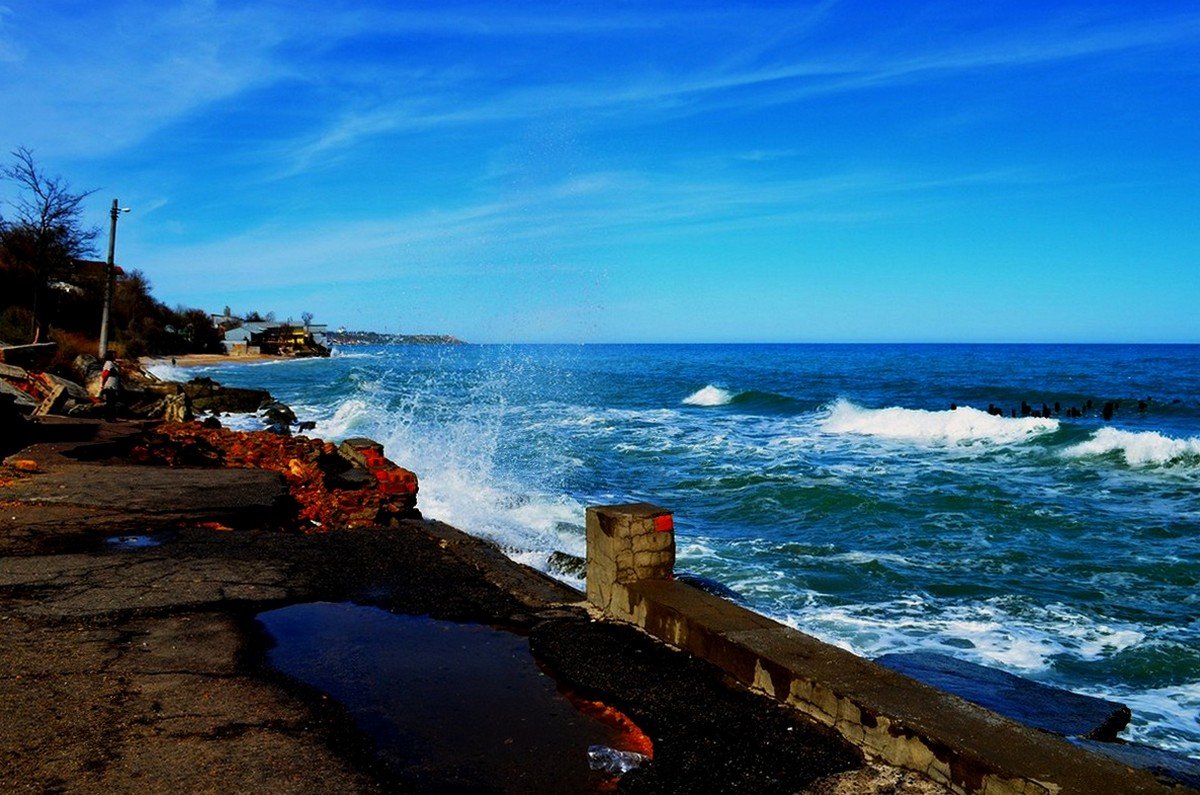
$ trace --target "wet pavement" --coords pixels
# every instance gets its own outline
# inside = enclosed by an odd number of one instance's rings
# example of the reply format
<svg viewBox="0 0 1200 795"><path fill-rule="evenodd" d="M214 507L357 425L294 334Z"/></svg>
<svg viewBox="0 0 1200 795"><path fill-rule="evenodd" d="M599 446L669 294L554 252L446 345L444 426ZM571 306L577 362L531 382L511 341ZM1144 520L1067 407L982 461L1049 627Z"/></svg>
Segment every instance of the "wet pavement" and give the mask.
<svg viewBox="0 0 1200 795"><path fill-rule="evenodd" d="M450 761L471 739L408 755L431 762L418 773L412 764L389 761L349 697L339 700L330 680L314 682L271 659L273 641L255 616L295 605L324 601L372 606L389 615L486 625L525 645L560 687L622 710L651 736L654 761L620 779L620 789L635 792L714 791L796 792L812 785L825 792L886 792L895 778L862 767L858 753L829 733L763 697L730 687L716 668L624 626L592 619L577 592L507 559L493 547L437 522L406 519L381 528L308 535L285 531L287 506L271 473L242 470L136 467L98 454L79 456L78 444L111 445L112 437L138 428L102 428L91 441L35 446L16 455L38 463L37 473L5 471L0 479L0 647L6 650L0 672L0 699L7 716L0 724L0 779L16 791L224 791L329 792L487 790L487 785ZM516 684L504 644L476 639L472 697L454 709L457 723L519 722L514 704L497 699ZM417 680L431 717L449 697L433 693L433 679ZM429 666L446 653L426 637L416 642ZM390 697L403 700L399 678ZM555 789L535 781L527 791ZM244 478L230 488L230 471Z"/></svg>

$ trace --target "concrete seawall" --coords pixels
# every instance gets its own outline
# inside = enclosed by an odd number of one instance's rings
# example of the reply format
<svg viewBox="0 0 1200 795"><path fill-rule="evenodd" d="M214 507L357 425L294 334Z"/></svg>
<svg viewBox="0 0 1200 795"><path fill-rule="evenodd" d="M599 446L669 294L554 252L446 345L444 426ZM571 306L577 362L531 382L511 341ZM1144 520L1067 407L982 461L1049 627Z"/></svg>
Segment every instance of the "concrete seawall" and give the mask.
<svg viewBox="0 0 1200 795"><path fill-rule="evenodd" d="M832 728L874 760L917 772L958 793L1095 794L1100 793L1178 793L1192 790L1164 783L1151 774L1077 747L1064 738L1032 729L674 579L675 544L672 513L656 506L644 503L587 509L587 597L607 614L716 664L742 684L766 694Z"/></svg>

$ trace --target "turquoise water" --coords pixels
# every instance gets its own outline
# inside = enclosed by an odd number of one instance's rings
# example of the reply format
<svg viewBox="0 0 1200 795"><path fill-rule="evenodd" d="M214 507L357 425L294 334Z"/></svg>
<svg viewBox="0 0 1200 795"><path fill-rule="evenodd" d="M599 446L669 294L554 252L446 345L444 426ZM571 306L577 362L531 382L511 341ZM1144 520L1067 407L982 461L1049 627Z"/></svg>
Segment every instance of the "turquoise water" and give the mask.
<svg viewBox="0 0 1200 795"><path fill-rule="evenodd" d="M364 434L383 442L389 456L419 473L422 512L501 543L512 557L545 569L554 549L582 555L584 506L646 499L675 511L681 569L719 579L764 613L863 655L922 649L941 651L1082 692L1121 699L1135 712L1130 738L1200 756L1200 346L733 345L729 346L500 346L347 348L330 359L208 368L202 373L232 385L265 386L331 439ZM1017 409L1022 401L1063 409L1052 417L990 417L987 404ZM1121 401L1110 422L1099 416L1107 401ZM1082 418L1066 418L1066 409L1094 405Z"/></svg>

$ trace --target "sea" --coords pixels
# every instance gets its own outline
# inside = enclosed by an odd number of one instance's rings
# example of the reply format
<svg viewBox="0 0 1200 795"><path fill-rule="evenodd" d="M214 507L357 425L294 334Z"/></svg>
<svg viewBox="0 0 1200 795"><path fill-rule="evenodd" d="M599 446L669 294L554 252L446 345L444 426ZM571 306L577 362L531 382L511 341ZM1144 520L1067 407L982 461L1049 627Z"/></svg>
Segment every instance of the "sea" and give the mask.
<svg viewBox="0 0 1200 795"><path fill-rule="evenodd" d="M551 564L552 552L583 556L585 507L647 500L675 512L679 570L721 582L750 608L865 657L919 650L934 651L1129 705L1134 717L1124 737L1200 757L1200 345L780 345L411 345L338 347L329 358L176 370L160 365L158 375L185 379L205 374L229 385L267 388L329 440L366 435L384 444L387 456L419 474L421 512L498 543L508 555L580 587L579 579ZM222 418L232 427L262 427L254 416Z"/></svg>

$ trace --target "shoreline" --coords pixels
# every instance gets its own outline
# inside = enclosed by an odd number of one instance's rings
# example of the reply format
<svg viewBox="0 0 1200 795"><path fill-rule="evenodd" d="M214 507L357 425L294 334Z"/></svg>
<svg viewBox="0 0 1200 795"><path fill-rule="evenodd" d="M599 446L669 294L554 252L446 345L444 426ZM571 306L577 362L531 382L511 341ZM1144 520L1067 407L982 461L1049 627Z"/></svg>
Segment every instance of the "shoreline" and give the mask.
<svg viewBox="0 0 1200 795"><path fill-rule="evenodd" d="M88 789L193 789L370 792L408 786L410 773L381 766L370 735L327 696L268 667L256 613L289 605L329 602L381 607L393 613L504 627L530 638L556 682L627 715L654 740L654 762L627 775L627 784L644 791L713 786L746 791L875 792L938 792L904 772L864 764L838 737L763 697L730 687L714 666L589 611L582 594L506 557L494 546L442 523L388 507L390 492L383 480L364 493L384 495L362 503L362 480L347 486L343 517L365 507L377 517L360 525L342 520L314 529L313 514L288 494L311 492L330 453L311 439L313 462L277 455L269 462L251 447L283 443L266 432L207 432L194 423L97 422L54 417L36 426L40 437L9 458L0 478L0 640L13 651L0 691L11 717L0 729L0 777L18 787ZM510 720L483 710L475 719ZM151 540L125 546L123 537Z"/></svg>
<svg viewBox="0 0 1200 795"><path fill-rule="evenodd" d="M294 360L298 357L271 355L267 354L251 354L234 356L223 354L186 354L173 357L154 356L150 357L139 357L138 364L145 369L154 366L171 366L184 369L208 366L261 363L266 362Z"/></svg>
<svg viewBox="0 0 1200 795"><path fill-rule="evenodd" d="M0 695L17 704L12 726L0 727L0 777L45 790L54 782L116 789L147 773L140 768L97 779L89 760L64 777L22 750L87 732L89 722L125 724L123 748L147 746L164 769L190 765L189 753L170 746L172 724L217 709L222 723L189 736L211 755L214 745L239 748L235 767L215 772L223 788L280 784L279 769L264 770L240 738L223 734L224 724L283 743L289 772L301 764L332 774L346 792L412 784L419 767L422 784L454 784L455 761L430 780L427 758L397 769L367 730L316 684L290 679L268 665L263 654L271 645L254 618L264 612L319 603L381 608L393 614L491 626L527 638L538 664L557 684L623 716L654 743L653 761L624 781L640 792L691 787L851 795L885 792L932 795L959 778L1009 773L1005 747L976 746L978 731L960 738L954 704L947 719L891 708L911 688L863 659L820 674L851 707L813 710L782 677L788 669L802 681L833 648L799 635L801 651L774 649L753 666L737 655L761 653L757 646L714 646L704 617L738 610L740 618L717 621L735 636L757 637L768 620L719 599L667 621L588 596L504 555L501 548L416 512L417 481L368 439L349 439L339 445L300 435L222 428L215 415L202 422L101 421L49 416L28 425L33 442L5 460L0 477L0 639L14 649L15 677L0 680ZM161 717L161 703L138 698L167 680L169 660L142 667L122 649L123 638L144 636L158 644L157 657L184 654L178 665L201 683L178 682L186 700L212 698L210 679L219 676L260 694L248 705L235 693ZM135 684L116 694L60 662L75 655L118 658ZM915 741L959 761L941 778L910 762L905 738L941 726ZM845 727L859 721L887 739L882 745L860 742ZM307 744L296 748L289 717L302 708ZM1039 782L1055 767L1080 764L1073 751L1033 774ZM209 638L199 645L185 637L194 620ZM112 744L108 735L79 752L87 757ZM808 661L793 671L779 662L793 652ZM588 508L588 569L593 568L592 509ZM228 356L191 357L191 366L230 361ZM526 720L503 710L476 719ZM163 382L161 389L184 391L198 385ZM504 681L484 658L485 680ZM714 599L684 583L688 599ZM442 701L426 694L426 708L437 711ZM883 707L875 701L881 683L888 685ZM852 688L845 671L863 669ZM889 734L887 720L910 729ZM104 631L80 638L80 626ZM771 671L769 681L746 671ZM44 778L22 778L27 767ZM1033 732L1018 721L1016 735ZM215 638L219 653L203 648ZM916 691L914 705L930 697ZM223 388L204 378L205 389Z"/></svg>

